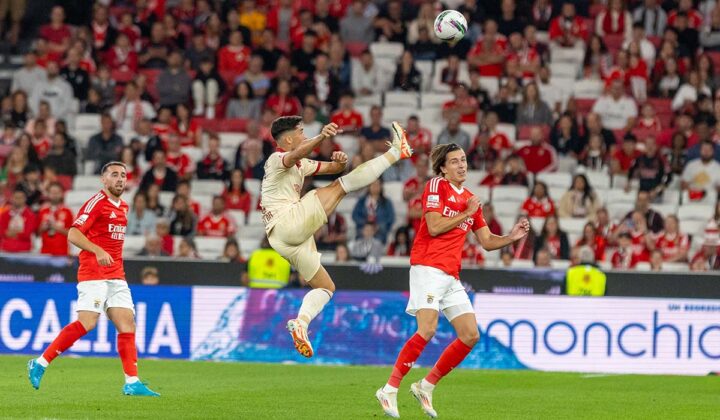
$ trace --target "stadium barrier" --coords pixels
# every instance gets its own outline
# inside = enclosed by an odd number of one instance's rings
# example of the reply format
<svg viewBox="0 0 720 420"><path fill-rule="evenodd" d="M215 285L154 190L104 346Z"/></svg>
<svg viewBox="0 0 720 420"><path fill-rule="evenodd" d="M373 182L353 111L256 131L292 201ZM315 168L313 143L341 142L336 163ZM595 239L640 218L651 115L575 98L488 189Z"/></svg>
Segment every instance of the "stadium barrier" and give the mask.
<svg viewBox="0 0 720 420"><path fill-rule="evenodd" d="M720 299L720 284L717 273L684 273L616 271L608 271L607 276L606 296L613 296ZM239 286L241 275L245 269L245 265L203 260L186 260L171 258L142 259L133 257L125 259L126 276L130 283L139 283L141 270L149 266L157 268L162 285L177 285ZM539 294L558 295L563 293L565 271L554 269L493 269L471 268L461 271L461 278L468 288L482 293L521 294ZM77 272L77 260L73 259L31 255L1 254L0 259L0 281L14 281L65 282L74 283ZM357 265L324 265L340 290L367 290L406 291L408 287L408 267L388 266L378 273L370 275L361 271Z"/></svg>
<svg viewBox="0 0 720 420"><path fill-rule="evenodd" d="M523 369L609 373L640 373L701 375L718 370L720 355L720 300L628 298L580 298L561 296L526 296L477 293L472 295L482 339L461 366L465 368ZM310 328L317 355L309 360L296 354L284 323L297 313L305 291L296 289L264 290L235 287L137 286L131 288L136 306L138 352L141 358L151 357L222 361L282 362L354 365L391 365L403 344L415 331L415 320L404 313L407 293L380 291L339 291ZM10 282L0 286L0 353L38 354L75 315L76 286L68 284ZM69 350L70 355L115 356L115 331L104 315L95 329ZM454 336L451 326L443 318L435 336L417 363L424 366L431 365Z"/></svg>

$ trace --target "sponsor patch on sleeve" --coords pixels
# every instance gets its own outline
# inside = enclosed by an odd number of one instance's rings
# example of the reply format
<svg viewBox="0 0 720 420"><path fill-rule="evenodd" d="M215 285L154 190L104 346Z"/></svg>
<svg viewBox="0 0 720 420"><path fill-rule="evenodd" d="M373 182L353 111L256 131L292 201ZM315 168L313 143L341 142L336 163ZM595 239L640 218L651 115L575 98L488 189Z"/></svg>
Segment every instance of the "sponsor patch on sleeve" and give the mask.
<svg viewBox="0 0 720 420"><path fill-rule="evenodd" d="M74 223L75 225L82 226L87 220L89 216L88 214L83 214L79 216Z"/></svg>
<svg viewBox="0 0 720 420"><path fill-rule="evenodd" d="M427 198L426 203L426 207L431 208L438 208L440 207L440 203L439 195L428 195Z"/></svg>

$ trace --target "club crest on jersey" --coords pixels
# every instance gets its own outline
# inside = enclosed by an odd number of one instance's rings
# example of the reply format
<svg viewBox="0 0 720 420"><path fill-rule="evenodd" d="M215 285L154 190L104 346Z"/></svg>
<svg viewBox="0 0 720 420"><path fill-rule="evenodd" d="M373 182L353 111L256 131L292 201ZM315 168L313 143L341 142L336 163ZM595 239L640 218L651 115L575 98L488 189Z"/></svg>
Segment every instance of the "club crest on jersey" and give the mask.
<svg viewBox="0 0 720 420"><path fill-rule="evenodd" d="M95 309L99 309L101 301L100 299L94 299L94 307Z"/></svg>
<svg viewBox="0 0 720 420"><path fill-rule="evenodd" d="M432 304L434 300L434 295L430 294L427 294L427 302L428 304Z"/></svg>
<svg viewBox="0 0 720 420"><path fill-rule="evenodd" d="M112 219L117 218L117 216L114 211L111 211L109 218Z"/></svg>

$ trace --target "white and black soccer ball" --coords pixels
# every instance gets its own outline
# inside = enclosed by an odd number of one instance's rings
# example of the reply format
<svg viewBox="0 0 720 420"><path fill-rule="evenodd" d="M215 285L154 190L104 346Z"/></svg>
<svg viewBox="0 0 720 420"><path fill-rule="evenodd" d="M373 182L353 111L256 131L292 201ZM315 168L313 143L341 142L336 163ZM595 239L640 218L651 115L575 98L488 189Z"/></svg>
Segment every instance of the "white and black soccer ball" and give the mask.
<svg viewBox="0 0 720 420"><path fill-rule="evenodd" d="M459 41L465 36L467 29L467 22L463 14L455 10L445 10L436 17L434 24L434 30L436 37L445 42L452 43Z"/></svg>

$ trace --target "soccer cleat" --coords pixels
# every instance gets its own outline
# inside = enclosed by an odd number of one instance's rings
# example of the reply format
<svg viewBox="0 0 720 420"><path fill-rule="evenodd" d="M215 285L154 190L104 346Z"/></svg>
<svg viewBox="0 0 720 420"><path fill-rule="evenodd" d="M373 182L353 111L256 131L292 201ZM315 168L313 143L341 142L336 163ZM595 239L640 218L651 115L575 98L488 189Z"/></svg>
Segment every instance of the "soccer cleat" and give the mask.
<svg viewBox="0 0 720 420"><path fill-rule="evenodd" d="M37 390L39 389L41 380L45 372L46 368L39 364L35 359L31 359L27 364L28 373L28 377L32 386Z"/></svg>
<svg viewBox="0 0 720 420"><path fill-rule="evenodd" d="M437 413L434 409L432 405L432 391L423 390L420 384L422 382L417 382L412 384L411 383L410 391L420 404L423 410L429 417L433 418L437 418Z"/></svg>
<svg viewBox="0 0 720 420"><path fill-rule="evenodd" d="M303 356L310 359L314 354L311 342L308 337L307 332L298 319L292 319L287 322L287 328L290 333L297 351Z"/></svg>
<svg viewBox="0 0 720 420"><path fill-rule="evenodd" d="M123 394L130 396L147 396L158 397L161 395L153 391L148 388L145 384L140 381L138 381L131 384L126 383L123 388Z"/></svg>
<svg viewBox="0 0 720 420"><path fill-rule="evenodd" d="M383 388L381 388L376 391L376 398L380 404L385 414L390 417L395 418L400 418L400 417L397 405L397 393L388 393L383 391Z"/></svg>
<svg viewBox="0 0 720 420"><path fill-rule="evenodd" d="M411 157L413 153L413 151L408 141L406 132L398 122L394 121L392 124L392 140L391 147L395 148L400 151L400 159L407 159Z"/></svg>

